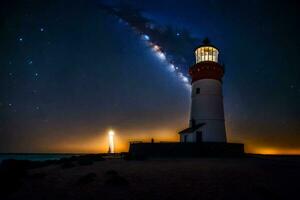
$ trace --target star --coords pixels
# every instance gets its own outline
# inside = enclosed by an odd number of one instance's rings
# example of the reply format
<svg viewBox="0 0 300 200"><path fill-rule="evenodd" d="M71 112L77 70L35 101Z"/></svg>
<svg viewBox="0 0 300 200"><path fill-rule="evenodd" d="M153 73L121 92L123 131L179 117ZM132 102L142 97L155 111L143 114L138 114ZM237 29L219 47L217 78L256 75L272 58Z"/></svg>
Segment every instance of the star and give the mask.
<svg viewBox="0 0 300 200"><path fill-rule="evenodd" d="M19 39L20 42L23 42L23 38L21 36Z"/></svg>
<svg viewBox="0 0 300 200"><path fill-rule="evenodd" d="M33 62L34 61L30 60L28 62L29 65L33 64Z"/></svg>
<svg viewBox="0 0 300 200"><path fill-rule="evenodd" d="M143 35L143 39L148 41L149 39L150 41L150 37L147 35Z"/></svg>
<svg viewBox="0 0 300 200"><path fill-rule="evenodd" d="M40 28L40 31L43 32L44 32L44 28Z"/></svg>

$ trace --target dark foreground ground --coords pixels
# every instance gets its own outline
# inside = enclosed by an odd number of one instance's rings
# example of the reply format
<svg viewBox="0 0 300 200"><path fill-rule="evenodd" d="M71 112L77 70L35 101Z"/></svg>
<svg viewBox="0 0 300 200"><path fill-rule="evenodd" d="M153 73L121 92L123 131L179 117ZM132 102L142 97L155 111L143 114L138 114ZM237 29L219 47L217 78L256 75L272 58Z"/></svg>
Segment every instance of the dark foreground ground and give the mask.
<svg viewBox="0 0 300 200"><path fill-rule="evenodd" d="M28 170L18 180L12 180L19 182L8 186L3 183L4 179L0 180L2 182L2 192L0 199L20 199L33 200L61 199L65 200L72 199L106 199L181 199L270 199L298 199L300 195L300 157L251 157L241 158L211 158L148 160L144 161L128 161L120 159L109 159L90 162L81 162L75 161L50 165ZM15 187L11 192L9 187Z"/></svg>

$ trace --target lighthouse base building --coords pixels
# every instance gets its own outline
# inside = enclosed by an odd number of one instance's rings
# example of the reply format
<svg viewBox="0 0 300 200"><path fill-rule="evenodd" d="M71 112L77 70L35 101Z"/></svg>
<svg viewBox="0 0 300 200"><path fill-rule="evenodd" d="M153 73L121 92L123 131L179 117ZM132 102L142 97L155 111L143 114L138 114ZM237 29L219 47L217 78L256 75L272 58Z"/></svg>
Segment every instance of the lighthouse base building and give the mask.
<svg viewBox="0 0 300 200"><path fill-rule="evenodd" d="M226 133L224 113L222 84L223 85L222 79L225 71L224 66L220 64L218 60L219 56L219 51L215 46L211 45L208 39L205 39L201 45L195 49L196 63L190 67L189 72L191 79L191 101L189 126L183 130L179 132L180 142L160 143L130 143L129 154L132 159L140 159L152 157L188 157L211 156L239 156L244 155L244 144L230 143L227 142Z"/></svg>

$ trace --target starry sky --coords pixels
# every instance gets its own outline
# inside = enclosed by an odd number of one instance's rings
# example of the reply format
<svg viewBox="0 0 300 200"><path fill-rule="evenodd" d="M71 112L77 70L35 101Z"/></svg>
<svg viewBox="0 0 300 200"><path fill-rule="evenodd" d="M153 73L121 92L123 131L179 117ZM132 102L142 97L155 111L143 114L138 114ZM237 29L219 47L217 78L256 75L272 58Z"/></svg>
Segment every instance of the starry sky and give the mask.
<svg viewBox="0 0 300 200"><path fill-rule="evenodd" d="M107 131L112 128L116 133L116 151L128 151L128 141L149 141L152 137L157 141L175 141L179 139L177 132L188 126L190 103L190 91L186 84L187 70L193 63L193 49L187 43L186 38L195 38L194 43L208 36L213 44L219 48L226 70L223 85L226 126L228 141L245 143L246 151L254 153L277 153L300 154L300 69L298 55L300 51L298 2L290 1L270 1L247 0L238 2L229 0L191 1L120 1L108 0L103 2L111 6L125 4L138 11L143 18L149 19L154 27L161 32L157 37L165 38L167 27L173 27L169 34L175 41L173 46L166 42L161 48L174 50L163 53L175 60L176 71L170 69L169 59L161 59L135 29L125 21L104 11L99 5L103 1L63 0L40 1L36 0L3 0L0 4L0 152L106 152L108 148ZM181 58L176 52L181 52L185 59Z"/></svg>

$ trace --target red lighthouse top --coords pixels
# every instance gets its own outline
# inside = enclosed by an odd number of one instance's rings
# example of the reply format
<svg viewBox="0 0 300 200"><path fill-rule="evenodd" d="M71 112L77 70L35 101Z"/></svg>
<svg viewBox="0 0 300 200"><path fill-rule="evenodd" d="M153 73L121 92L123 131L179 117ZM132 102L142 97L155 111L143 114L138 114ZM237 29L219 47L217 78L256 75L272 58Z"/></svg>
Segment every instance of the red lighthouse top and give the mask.
<svg viewBox="0 0 300 200"><path fill-rule="evenodd" d="M215 79L221 81L224 74L224 69L222 65L218 63L219 51L215 46L211 45L210 41L207 38L203 40L203 44L199 46L195 49L196 64L190 67L189 72L189 73L192 78L192 83L198 80L205 79Z"/></svg>

